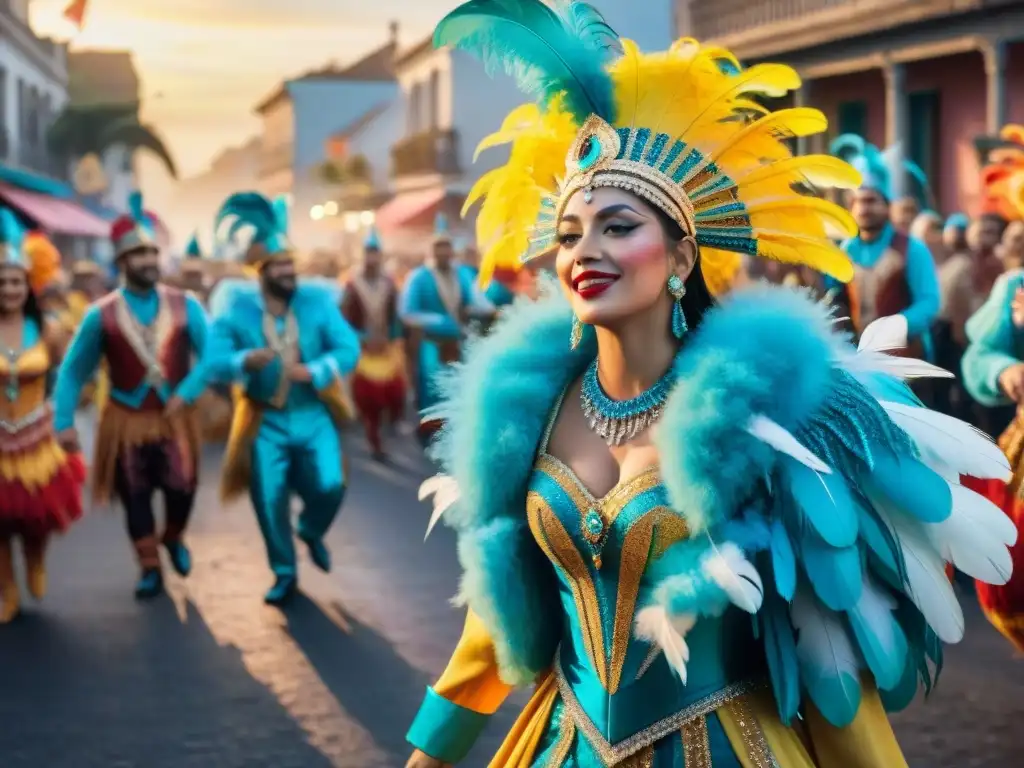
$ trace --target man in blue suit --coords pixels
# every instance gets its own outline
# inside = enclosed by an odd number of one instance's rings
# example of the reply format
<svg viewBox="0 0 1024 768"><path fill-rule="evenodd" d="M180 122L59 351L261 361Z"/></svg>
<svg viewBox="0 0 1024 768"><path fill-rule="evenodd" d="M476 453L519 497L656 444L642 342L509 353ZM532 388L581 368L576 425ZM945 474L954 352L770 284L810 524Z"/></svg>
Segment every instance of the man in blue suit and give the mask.
<svg viewBox="0 0 1024 768"><path fill-rule="evenodd" d="M226 500L248 490L261 529L275 582L264 598L269 604L286 602L297 590L297 567L290 512L291 494L297 495L304 505L297 524L297 537L307 545L312 562L323 571L330 571L331 557L322 539L339 511L347 488L339 431L349 414L341 378L353 370L359 358L359 338L341 315L335 296L322 285L299 282L287 240L282 208L256 193L239 193L228 198L218 215L218 225L232 218L231 237L247 227L253 232L244 256L246 267L258 277L256 281L232 280L220 284L210 302L214 317L210 377L236 385L236 409L226 453L222 490Z"/></svg>

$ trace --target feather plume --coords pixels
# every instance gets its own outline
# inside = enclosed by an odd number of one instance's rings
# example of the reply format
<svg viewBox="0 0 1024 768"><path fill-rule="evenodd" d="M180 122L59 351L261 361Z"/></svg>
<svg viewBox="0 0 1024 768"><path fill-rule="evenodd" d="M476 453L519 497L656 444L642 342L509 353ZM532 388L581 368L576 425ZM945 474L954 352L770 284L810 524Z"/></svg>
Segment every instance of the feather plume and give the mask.
<svg viewBox="0 0 1024 768"><path fill-rule="evenodd" d="M751 420L746 429L750 434L781 452L795 459L816 472L831 474L831 469L808 449L800 444L798 440L789 432L763 415L756 415Z"/></svg>
<svg viewBox="0 0 1024 768"><path fill-rule="evenodd" d="M869 324L863 331L858 347L858 352L884 352L904 349L908 342L908 322L902 314L879 318Z"/></svg>
<svg viewBox="0 0 1024 768"><path fill-rule="evenodd" d="M19 252L22 250L24 241L26 236L26 232L19 221L16 215L9 209L5 207L0 207L0 241L9 246L14 250Z"/></svg>
<svg viewBox="0 0 1024 768"><path fill-rule="evenodd" d="M760 576L757 571L734 543L728 543L719 548L717 552L702 561L702 571L726 593L732 603L748 613L756 613L762 605L764 591Z"/></svg>
<svg viewBox="0 0 1024 768"><path fill-rule="evenodd" d="M554 96L562 94L566 108L582 123L589 115L595 114L610 122L614 119L612 83L604 67L609 50L608 37L614 34L594 8L578 8L561 16L540 0L470 0L449 13L436 27L433 40L436 47L448 46L468 52L482 60L490 73L500 66L515 77L520 88L541 103L548 103ZM582 40L578 35L577 23L586 33Z"/></svg>
<svg viewBox="0 0 1024 768"><path fill-rule="evenodd" d="M686 616L671 617L663 606L654 605L640 610L636 616L634 633L637 638L648 642L662 650L669 665L676 673L685 686L687 678L687 670L686 665L689 660L689 649L684 637L697 621L694 617Z"/></svg>
<svg viewBox="0 0 1024 768"><path fill-rule="evenodd" d="M781 719L787 726L797 714L800 703L800 676L797 655L795 634L786 605L777 595L766 600L765 606L760 615L765 653L773 689Z"/></svg>
<svg viewBox="0 0 1024 768"><path fill-rule="evenodd" d="M860 598L855 606L848 611L848 617L854 637L863 656L879 687L884 690L894 688L899 682L906 664L908 649L907 638L892 613L897 607L897 601L885 590L873 584L865 572Z"/></svg>
<svg viewBox="0 0 1024 768"><path fill-rule="evenodd" d="M790 159L790 152L782 142L789 139L814 135L826 131L828 123L825 116L820 110L805 107L779 110L768 114L741 129L709 153L710 162L726 164L730 162L762 162L769 159Z"/></svg>
<svg viewBox="0 0 1024 768"><path fill-rule="evenodd" d="M1006 584L1012 572L1013 562L1008 548L1016 542L1017 530L1013 522L1003 510L984 497L958 484L949 484L953 501L951 515L941 523L925 526L925 533L941 557L968 575L984 583L997 585Z"/></svg>
<svg viewBox="0 0 1024 768"><path fill-rule="evenodd" d="M128 201L128 208L130 216L137 222L144 223L148 220L144 210L143 198L140 191L134 190L129 194Z"/></svg>
<svg viewBox="0 0 1024 768"><path fill-rule="evenodd" d="M461 495L457 482L450 476L439 474L427 479L421 483L418 492L418 500L423 501L431 496L434 497L432 512L424 538L425 541L446 510L458 501Z"/></svg>
<svg viewBox="0 0 1024 768"><path fill-rule="evenodd" d="M805 155L790 158L759 166L733 179L736 183L753 192L753 196L761 196L757 191L760 185L778 180L789 187L796 181L817 188L855 189L861 184L861 176L853 167L839 159L828 155Z"/></svg>
<svg viewBox="0 0 1024 768"><path fill-rule="evenodd" d="M837 614L825 608L804 589L799 589L793 601L791 615L793 625L798 632L797 653L803 681L812 699L824 716L835 726L844 727L853 721L860 704L859 665L857 654Z"/></svg>

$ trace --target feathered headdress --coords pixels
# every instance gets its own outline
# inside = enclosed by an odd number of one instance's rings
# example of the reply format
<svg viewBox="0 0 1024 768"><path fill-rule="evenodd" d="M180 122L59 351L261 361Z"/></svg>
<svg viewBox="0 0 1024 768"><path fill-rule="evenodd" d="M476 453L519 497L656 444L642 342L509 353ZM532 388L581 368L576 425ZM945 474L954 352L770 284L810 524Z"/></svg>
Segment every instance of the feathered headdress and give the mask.
<svg viewBox="0 0 1024 768"><path fill-rule="evenodd" d="M856 134L842 134L831 143L831 153L848 162L860 172L863 178L861 187L875 190L889 201L894 203L896 196L914 197L922 210L930 206L931 195L927 177L919 165L904 157L901 145L897 143L882 151Z"/></svg>
<svg viewBox="0 0 1024 768"><path fill-rule="evenodd" d="M986 164L982 169L983 200L981 213L996 213L1008 221L1024 219L1024 125L1007 125L1001 130L998 142L993 146L988 148Z"/></svg>
<svg viewBox="0 0 1024 768"><path fill-rule="evenodd" d="M970 220L968 216L961 212L957 212L950 215L946 220L943 227L944 230L955 229L966 231L970 224Z"/></svg>
<svg viewBox="0 0 1024 768"><path fill-rule="evenodd" d="M111 230L111 237L115 251L115 257L119 257L131 251L146 247L158 248L157 232L158 220L155 214L144 209L143 198L140 192L134 191L129 195L128 203L129 209L127 214L121 216L112 223Z"/></svg>
<svg viewBox="0 0 1024 768"><path fill-rule="evenodd" d="M25 270L31 290L37 295L45 288L54 283L61 273L61 257L59 252L46 236L37 232L28 233L15 214L7 208L0 208L0 265L13 265Z"/></svg>
<svg viewBox="0 0 1024 768"><path fill-rule="evenodd" d="M226 235L227 240L234 242L241 232L248 229L250 233L248 245L242 252L245 264L258 269L271 258L289 255L291 248L287 235L288 210L286 200L281 196L272 201L258 192L242 192L231 195L222 205L215 218L215 232L221 231L224 222L230 220Z"/></svg>
<svg viewBox="0 0 1024 768"><path fill-rule="evenodd" d="M738 266L737 254L757 255L810 266L846 281L853 276L852 264L831 240L856 231L855 223L840 206L795 190L824 187L855 188L860 175L847 164L829 156L793 157L784 141L824 131L827 121L818 110L799 108L770 113L753 96L780 96L801 86L797 72L783 65L762 64L743 70L729 51L683 38L665 52L643 55L632 41L621 39L590 4L561 0L555 9L538 0L470 0L445 17L435 30L434 43L464 50L482 59L489 71L503 66L537 102L514 109L497 133L483 140L478 150L511 142L509 163L484 175L469 193L466 209L485 196L476 226L483 251L480 279L485 286L497 267L510 267L555 248L555 225L568 200L576 192L606 185L626 189L657 206L700 244L702 269L717 272Z"/></svg>

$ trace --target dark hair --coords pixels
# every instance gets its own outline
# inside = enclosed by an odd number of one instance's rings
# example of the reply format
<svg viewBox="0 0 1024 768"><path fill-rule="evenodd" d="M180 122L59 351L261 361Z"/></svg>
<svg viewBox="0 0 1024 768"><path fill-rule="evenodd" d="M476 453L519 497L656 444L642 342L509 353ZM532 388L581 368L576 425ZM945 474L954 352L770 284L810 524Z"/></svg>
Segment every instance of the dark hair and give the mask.
<svg viewBox="0 0 1024 768"><path fill-rule="evenodd" d="M681 303L688 327L692 330L696 330L709 310L716 306L716 301L707 286L702 273L699 251L693 267L684 284L686 291ZM658 208L654 208L667 238L671 243L675 244L679 243L687 236L679 224Z"/></svg>
<svg viewBox="0 0 1024 768"><path fill-rule="evenodd" d="M988 212L982 214L979 218L979 222L993 222L998 228L1000 238L1008 225L1007 221L1004 217L997 213L992 212Z"/></svg>

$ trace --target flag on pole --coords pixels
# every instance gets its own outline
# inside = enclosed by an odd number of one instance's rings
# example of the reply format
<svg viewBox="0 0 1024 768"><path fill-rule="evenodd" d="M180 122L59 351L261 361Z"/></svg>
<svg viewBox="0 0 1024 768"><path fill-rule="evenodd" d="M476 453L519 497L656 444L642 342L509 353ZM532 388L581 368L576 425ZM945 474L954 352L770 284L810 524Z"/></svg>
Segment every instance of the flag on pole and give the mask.
<svg viewBox="0 0 1024 768"><path fill-rule="evenodd" d="M72 0L65 9L63 13L63 17L73 23L81 31L84 25L84 19L87 6L89 0Z"/></svg>

